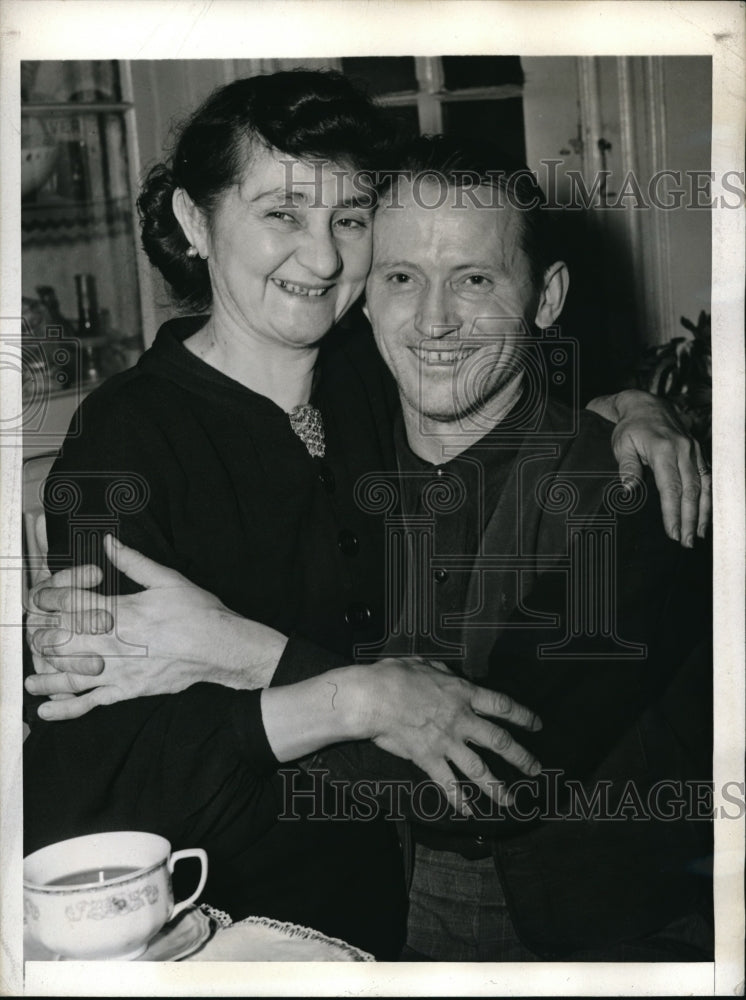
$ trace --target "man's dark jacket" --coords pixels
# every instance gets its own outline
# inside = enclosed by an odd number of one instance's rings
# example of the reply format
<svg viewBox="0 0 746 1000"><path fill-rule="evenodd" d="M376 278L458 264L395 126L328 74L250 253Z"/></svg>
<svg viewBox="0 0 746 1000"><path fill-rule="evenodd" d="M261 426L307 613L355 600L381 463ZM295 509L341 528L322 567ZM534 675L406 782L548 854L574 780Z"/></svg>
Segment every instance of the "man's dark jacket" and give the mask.
<svg viewBox="0 0 746 1000"><path fill-rule="evenodd" d="M470 627L442 632L466 644L463 672L477 683L507 693L540 714L544 729L532 735L516 728L512 734L541 760L545 774L530 781L491 752L482 752L495 776L510 783L521 778L513 811L495 810L482 797L474 804L481 819L433 821L417 837L427 844L462 851L474 842L491 841L496 865L516 929L526 946L548 959L583 949L597 949L650 933L697 909L711 912L710 829L707 804L711 762L711 571L708 547L688 551L664 536L659 498L651 479L629 495L622 490L610 444L610 424L586 410L579 415L550 403L539 420L523 437L496 506L487 515L481 537L482 568L472 568L466 605ZM321 751L313 763L353 777L404 778L413 768L363 743ZM495 431L494 445L511 446L516 436ZM537 615L555 615L556 627L538 627ZM506 556L519 557L521 569L506 568ZM435 798L424 808L429 816L439 815Z"/></svg>

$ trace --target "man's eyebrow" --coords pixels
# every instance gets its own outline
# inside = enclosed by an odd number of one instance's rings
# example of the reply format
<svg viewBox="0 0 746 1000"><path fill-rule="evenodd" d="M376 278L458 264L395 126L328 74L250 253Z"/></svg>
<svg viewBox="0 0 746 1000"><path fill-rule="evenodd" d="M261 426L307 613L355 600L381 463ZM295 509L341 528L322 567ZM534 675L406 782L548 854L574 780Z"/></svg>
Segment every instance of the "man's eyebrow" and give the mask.
<svg viewBox="0 0 746 1000"><path fill-rule="evenodd" d="M452 268L452 272L457 272L474 269L481 270L502 271L506 270L503 262L481 259L483 260L476 260L457 265ZM419 270L419 265L408 260L387 258L380 260L374 259L373 264L373 268L381 268L385 269L397 267L415 269Z"/></svg>
<svg viewBox="0 0 746 1000"><path fill-rule="evenodd" d="M475 269L480 270L490 270L499 271L504 270L504 265L502 261L497 261L493 259L478 259L455 266L452 270L459 271Z"/></svg>
<svg viewBox="0 0 746 1000"><path fill-rule="evenodd" d="M378 260L374 258L372 265L373 268L381 268L385 269L392 268L402 268L419 269L418 265L409 261L401 259L394 259L390 258Z"/></svg>

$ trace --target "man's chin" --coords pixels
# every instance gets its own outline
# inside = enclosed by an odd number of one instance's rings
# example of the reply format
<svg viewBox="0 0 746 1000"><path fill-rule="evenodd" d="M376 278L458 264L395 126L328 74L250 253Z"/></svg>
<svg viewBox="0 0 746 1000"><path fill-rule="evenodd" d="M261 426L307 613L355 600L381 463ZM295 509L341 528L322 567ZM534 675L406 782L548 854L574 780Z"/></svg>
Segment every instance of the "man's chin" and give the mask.
<svg viewBox="0 0 746 1000"><path fill-rule="evenodd" d="M464 407L457 405L451 394L444 398L437 399L432 397L424 401L417 392L403 392L400 384L400 394L405 408L411 411L422 420L444 426L437 429L447 429L447 425L452 424L458 425L459 421L465 416Z"/></svg>
<svg viewBox="0 0 746 1000"><path fill-rule="evenodd" d="M427 409L419 408L419 415L424 419L438 424L447 425L451 424L458 425L467 414L452 409L448 410L444 409Z"/></svg>
<svg viewBox="0 0 746 1000"><path fill-rule="evenodd" d="M465 411L452 407L416 407L421 427L437 434L456 434L463 430L465 425L470 424L473 418L468 411Z"/></svg>

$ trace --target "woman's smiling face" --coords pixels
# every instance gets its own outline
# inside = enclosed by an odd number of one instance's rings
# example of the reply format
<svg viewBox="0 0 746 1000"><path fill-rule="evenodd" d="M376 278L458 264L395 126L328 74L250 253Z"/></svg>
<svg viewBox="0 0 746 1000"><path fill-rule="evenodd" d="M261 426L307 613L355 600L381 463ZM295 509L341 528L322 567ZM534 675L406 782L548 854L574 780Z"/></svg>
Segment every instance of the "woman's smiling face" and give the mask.
<svg viewBox="0 0 746 1000"><path fill-rule="evenodd" d="M208 225L201 225L199 252L207 252L213 299L213 318L252 332L258 338L304 347L319 341L362 293L370 265L372 210L356 203L352 169L324 161L301 161L278 151L254 145L250 162L240 183L225 191Z"/></svg>

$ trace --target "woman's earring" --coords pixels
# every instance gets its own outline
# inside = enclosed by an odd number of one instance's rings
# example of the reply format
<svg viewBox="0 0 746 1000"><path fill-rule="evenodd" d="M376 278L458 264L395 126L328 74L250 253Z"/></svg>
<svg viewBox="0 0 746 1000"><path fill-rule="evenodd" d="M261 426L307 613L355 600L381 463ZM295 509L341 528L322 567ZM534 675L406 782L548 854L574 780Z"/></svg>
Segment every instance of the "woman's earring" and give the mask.
<svg viewBox="0 0 746 1000"><path fill-rule="evenodd" d="M198 249L194 245L190 245L186 252L186 256L189 258L194 258L198 256Z"/></svg>

